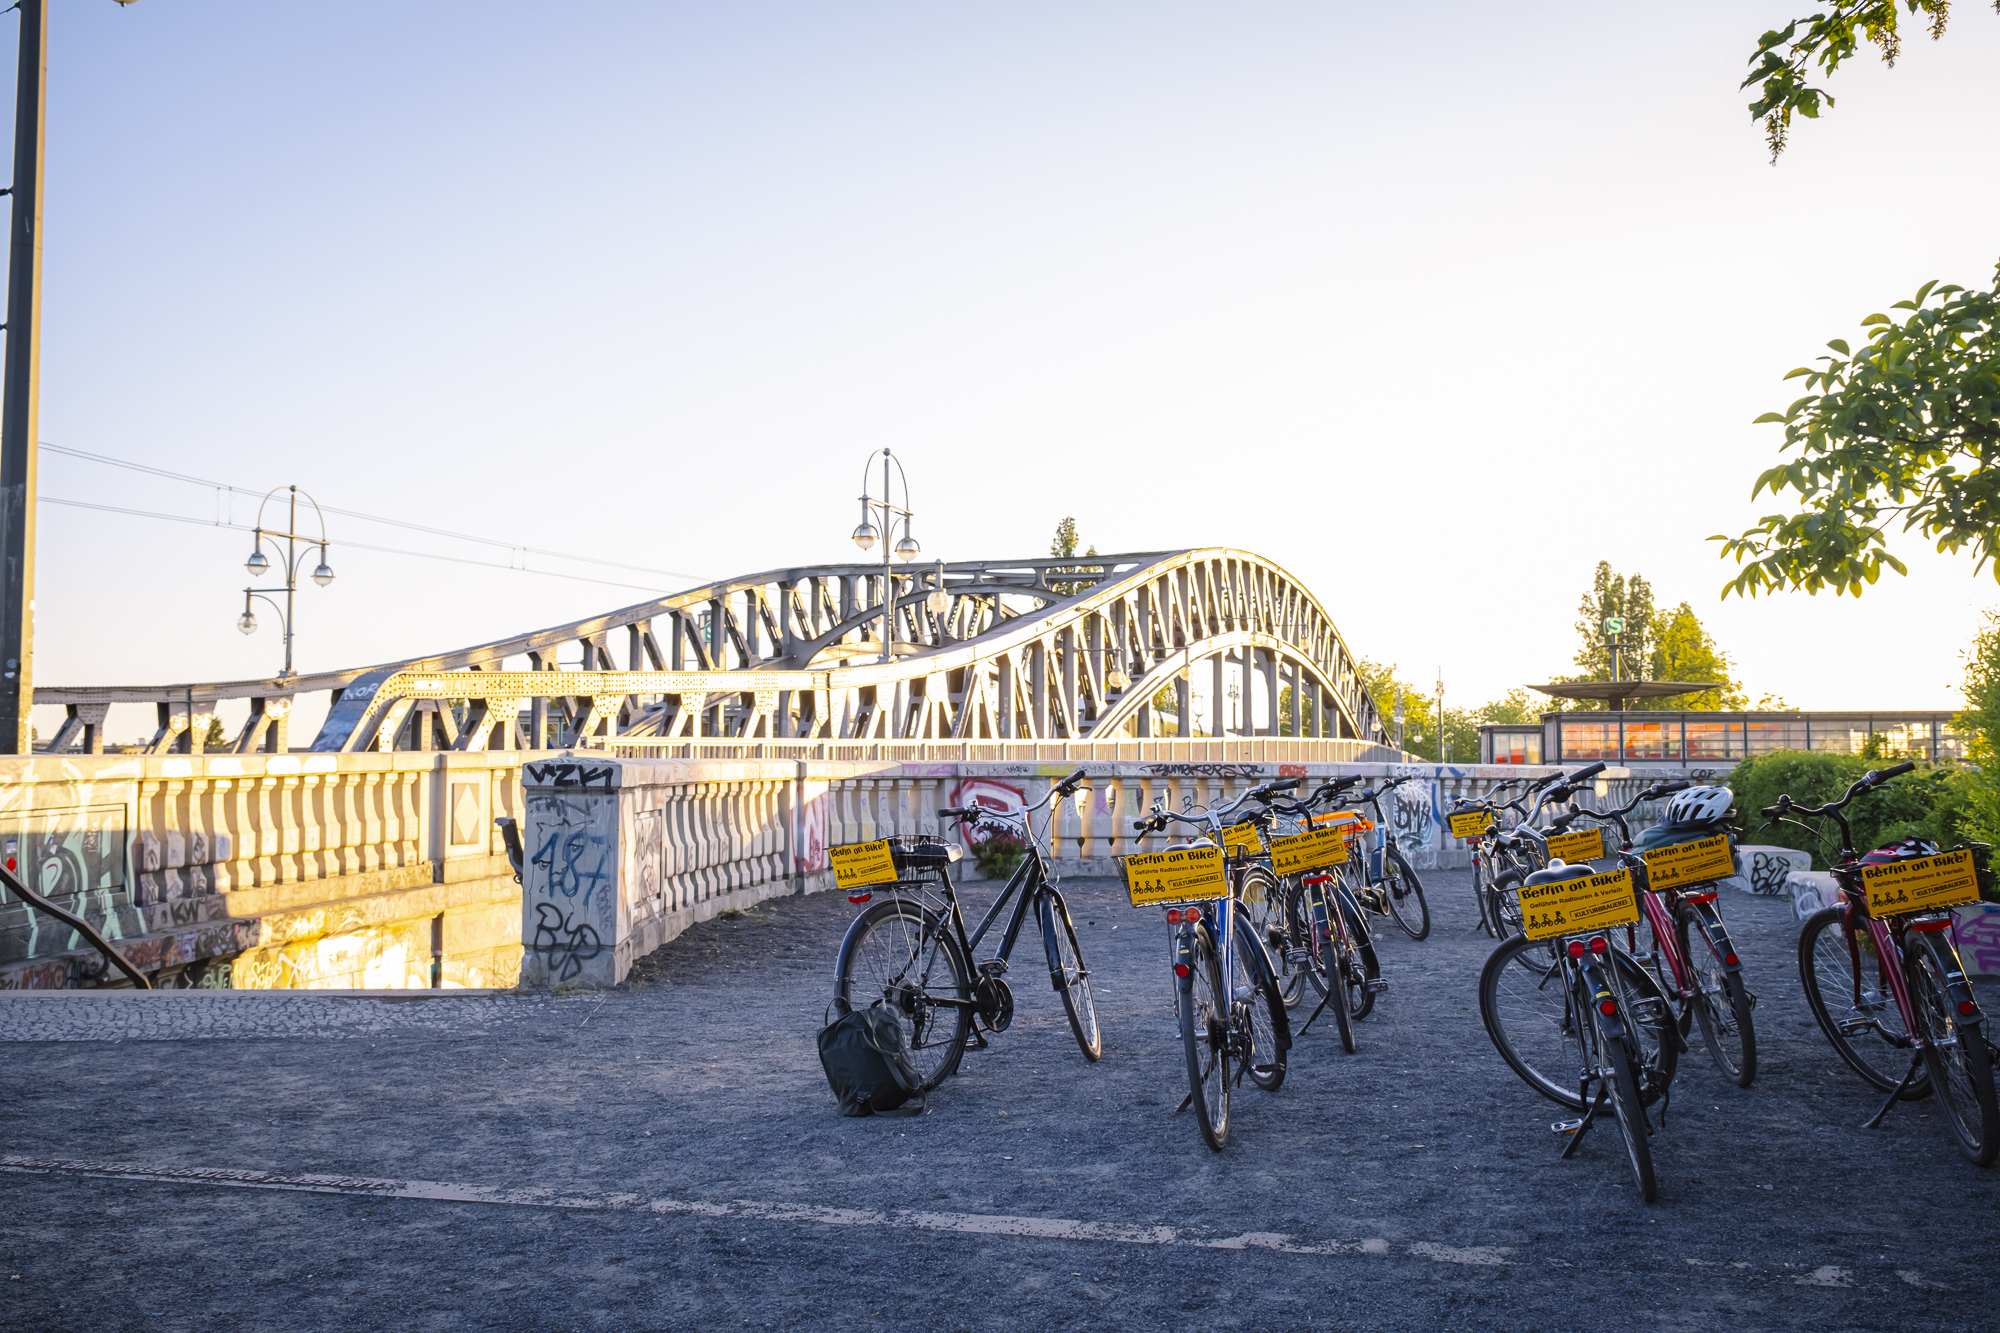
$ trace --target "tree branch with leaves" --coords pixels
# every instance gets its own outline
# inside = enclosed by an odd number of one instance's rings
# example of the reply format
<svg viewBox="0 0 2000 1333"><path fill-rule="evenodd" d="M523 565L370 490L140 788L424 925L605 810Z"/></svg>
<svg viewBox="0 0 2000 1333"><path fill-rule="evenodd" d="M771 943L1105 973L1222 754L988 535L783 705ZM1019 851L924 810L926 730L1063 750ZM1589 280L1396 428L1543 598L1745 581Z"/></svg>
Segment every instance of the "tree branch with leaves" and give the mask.
<svg viewBox="0 0 2000 1333"><path fill-rule="evenodd" d="M2000 312L2000 269L1996 269L1996 290L1973 290L1930 282L1891 309L1910 312L1900 323L1880 312L1865 319L1869 340L1858 350L1835 338L1818 366L1793 369L1786 379L1803 379L1809 392L1783 412L1766 413L1756 421L1785 425L1785 448L1797 456L1760 474L1751 494L1797 492L1799 512L1767 515L1739 537L1712 536L1742 568L1722 594L1795 589L1859 593L1887 568L1906 575L1906 566L1886 549L1889 525L1920 534L1944 553L1972 548L1981 571L2000 554Z"/></svg>
<svg viewBox="0 0 2000 1333"><path fill-rule="evenodd" d="M1885 64L1893 67L1901 49L1898 0L1837 0L1829 12L1791 21L1784 29L1765 32L1750 60L1751 71L1740 87L1759 85L1760 97L1748 107L1753 118L1763 122L1773 161L1783 152L1794 113L1816 120L1822 105L1833 107L1835 99L1808 81L1812 66L1829 76L1857 53L1864 42L1876 46ZM1934 41L1944 34L1951 0L1899 0L1905 12L1929 16L1927 31Z"/></svg>

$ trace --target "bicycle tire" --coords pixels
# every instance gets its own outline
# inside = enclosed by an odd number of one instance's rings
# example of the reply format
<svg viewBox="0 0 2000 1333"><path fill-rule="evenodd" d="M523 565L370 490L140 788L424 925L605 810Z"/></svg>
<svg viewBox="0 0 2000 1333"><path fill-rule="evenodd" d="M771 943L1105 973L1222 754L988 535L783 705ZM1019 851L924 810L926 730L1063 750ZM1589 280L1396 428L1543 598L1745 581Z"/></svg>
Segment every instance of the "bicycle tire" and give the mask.
<svg viewBox="0 0 2000 1333"><path fill-rule="evenodd" d="M1350 973L1359 963L1348 935L1347 912L1329 903L1329 923L1333 920L1331 912L1338 909L1341 919L1340 926L1330 926L1325 948L1328 983L1331 992L1325 1002L1333 1012L1342 1049L1347 1054L1355 1054L1357 1047L1350 1001L1351 989Z"/></svg>
<svg viewBox="0 0 2000 1333"><path fill-rule="evenodd" d="M1423 941L1431 931L1431 918L1421 882L1414 869L1399 848L1387 848L1385 854L1383 890L1389 906L1389 913L1403 931L1415 941Z"/></svg>
<svg viewBox="0 0 2000 1333"><path fill-rule="evenodd" d="M2000 1104L1996 1104L1990 1049L1981 1022L1963 1027L1946 978L1960 970L1933 936L1912 933L1906 955L1905 971L1918 1024L1925 1029L1924 1063L1961 1154L1980 1167L1990 1166L2000 1154Z"/></svg>
<svg viewBox="0 0 2000 1333"><path fill-rule="evenodd" d="M1738 1087L1748 1088L1755 1079L1757 1053L1750 998L1740 973L1731 973L1717 954L1696 908L1684 903L1676 915L1676 941L1696 992L1687 1005L1701 1029L1703 1041L1715 1066Z"/></svg>
<svg viewBox="0 0 2000 1333"><path fill-rule="evenodd" d="M1619 1130L1635 1180L1639 1187L1643 1201L1650 1203L1657 1199L1657 1186L1650 1150L1650 1128L1635 1075L1633 1054L1623 1040L1610 1040L1608 1055L1613 1074L1610 1091Z"/></svg>
<svg viewBox="0 0 2000 1333"><path fill-rule="evenodd" d="M1846 1064L1871 1085L1886 1093L1898 1088L1908 1070L1914 1053L1899 1009L1877 963L1877 986L1860 988L1860 1005L1856 1007L1856 980L1842 925L1845 908L1838 905L1821 909L1808 918L1801 929L1798 959L1801 980L1809 1006L1823 1033ZM1927 1067L1903 1092L1901 1100L1916 1100L1930 1094L1931 1082ZM1864 978L1874 954L1872 938L1863 930L1858 945ZM1851 1034L1843 1031L1843 1025L1855 1029Z"/></svg>
<svg viewBox="0 0 2000 1333"><path fill-rule="evenodd" d="M1348 894L1342 892L1337 899L1346 927L1350 944L1347 983L1348 1008L1352 1019L1358 1021L1368 1018L1375 1004L1376 992L1367 983L1380 977L1379 959L1367 930L1364 916Z"/></svg>
<svg viewBox="0 0 2000 1333"><path fill-rule="evenodd" d="M1495 938L1501 941L1520 936L1522 929L1518 898L1518 891L1525 878L1525 873L1517 867L1510 867L1493 876L1489 886L1489 914L1496 933Z"/></svg>
<svg viewBox="0 0 2000 1333"><path fill-rule="evenodd" d="M1060 893L1050 887L1041 893L1038 914L1049 967L1052 987L1060 998L1074 1036L1087 1061L1093 1063L1102 1059L1103 1038L1087 967L1083 959L1072 918Z"/></svg>
<svg viewBox="0 0 2000 1333"><path fill-rule="evenodd" d="M1211 1149L1220 1152L1226 1144L1229 1130L1230 1089L1227 1010L1219 964L1205 927L1188 927L1185 953L1190 969L1187 989L1177 989L1178 1012L1191 1097L1202 1136Z"/></svg>
<svg viewBox="0 0 2000 1333"><path fill-rule="evenodd" d="M1588 1034L1581 1024L1591 1020L1587 1003L1581 1006L1572 995L1549 942L1517 935L1496 946L1481 969L1478 994L1482 1022L1498 1053L1519 1078L1548 1099L1580 1112L1585 1105L1580 1086ZM1642 1104L1649 1105L1665 1092L1677 1067L1678 1046L1663 1035L1667 1026L1678 1028L1665 996L1649 973L1621 949L1614 954L1645 1076L1640 1091ZM1547 955L1546 963L1526 965L1518 956L1535 950Z"/></svg>
<svg viewBox="0 0 2000 1333"><path fill-rule="evenodd" d="M1472 861L1472 892L1479 917L1479 929L1491 939L1499 938L1491 919L1487 888L1487 874L1483 856L1475 855Z"/></svg>
<svg viewBox="0 0 2000 1333"><path fill-rule="evenodd" d="M1280 992L1287 1009L1295 1008L1302 1001L1309 986L1324 996L1326 987L1322 970L1323 946L1314 937L1315 933L1309 917L1304 887L1295 877L1286 888L1284 902L1285 906L1284 969L1280 975Z"/></svg>
<svg viewBox="0 0 2000 1333"><path fill-rule="evenodd" d="M1241 1012L1245 1020L1241 1029L1249 1038L1249 1051L1238 1055L1240 1073L1248 1075L1256 1087L1275 1093L1285 1080L1291 1041L1289 1019L1262 946L1248 922L1238 917L1231 983L1232 1020Z"/></svg>
<svg viewBox="0 0 2000 1333"><path fill-rule="evenodd" d="M928 1093L958 1068L972 1028L971 972L945 917L930 907L902 898L889 898L868 907L850 924L837 957L835 1000L852 1010L885 998L900 1017L911 1059L923 1081L919 1091ZM940 1012L953 1016L940 1023Z"/></svg>

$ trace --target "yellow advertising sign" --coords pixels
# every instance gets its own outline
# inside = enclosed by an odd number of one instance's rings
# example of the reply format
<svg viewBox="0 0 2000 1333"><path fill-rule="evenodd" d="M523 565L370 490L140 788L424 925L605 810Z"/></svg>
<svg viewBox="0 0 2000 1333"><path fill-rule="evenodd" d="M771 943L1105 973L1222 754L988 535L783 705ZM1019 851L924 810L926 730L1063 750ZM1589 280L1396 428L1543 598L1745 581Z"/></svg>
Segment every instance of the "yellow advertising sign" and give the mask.
<svg viewBox="0 0 2000 1333"><path fill-rule="evenodd" d="M1622 869L1550 884L1522 886L1519 890L1524 932L1530 939L1543 939L1560 935L1581 933L1636 922L1640 914L1629 869Z"/></svg>
<svg viewBox="0 0 2000 1333"><path fill-rule="evenodd" d="M1648 871L1649 887L1656 890L1714 880L1732 875L1735 868L1727 834L1718 834L1708 838L1647 851L1642 854Z"/></svg>
<svg viewBox="0 0 2000 1333"><path fill-rule="evenodd" d="M1292 836L1272 839L1271 844L1272 869L1281 876L1343 864L1348 860L1345 831L1338 825Z"/></svg>
<svg viewBox="0 0 2000 1333"><path fill-rule="evenodd" d="M1253 856L1262 855L1263 845L1256 826L1248 821L1222 830L1222 844L1226 855L1233 854L1236 846L1242 846L1247 849L1242 855Z"/></svg>
<svg viewBox="0 0 2000 1333"><path fill-rule="evenodd" d="M1551 859L1559 858L1572 864L1605 856L1603 831L1601 827L1549 836L1547 843L1548 853Z"/></svg>
<svg viewBox="0 0 2000 1333"><path fill-rule="evenodd" d="M1449 832L1454 839L1465 839L1482 836L1488 826L1494 822L1493 815L1487 811L1474 811L1449 815Z"/></svg>
<svg viewBox="0 0 2000 1333"><path fill-rule="evenodd" d="M1977 900L1979 893L1970 849L1930 857L1862 868L1870 915L1881 916L1902 915L1943 908Z"/></svg>
<svg viewBox="0 0 2000 1333"><path fill-rule="evenodd" d="M898 878L889 843L885 838L873 842L832 847L828 849L829 863L835 874L837 887L846 890L893 882Z"/></svg>
<svg viewBox="0 0 2000 1333"><path fill-rule="evenodd" d="M1224 854L1221 848L1211 846L1181 848L1155 853L1129 855L1122 858L1129 899L1135 908L1221 898L1228 892L1224 868Z"/></svg>

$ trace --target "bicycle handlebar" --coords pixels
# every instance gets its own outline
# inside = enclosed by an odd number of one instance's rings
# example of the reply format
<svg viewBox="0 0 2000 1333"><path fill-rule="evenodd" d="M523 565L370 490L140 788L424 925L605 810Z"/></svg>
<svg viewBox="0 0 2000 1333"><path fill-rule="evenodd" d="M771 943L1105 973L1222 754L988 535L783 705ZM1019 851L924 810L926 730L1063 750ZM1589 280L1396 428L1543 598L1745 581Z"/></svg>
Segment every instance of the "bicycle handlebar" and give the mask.
<svg viewBox="0 0 2000 1333"><path fill-rule="evenodd" d="M1793 813L1810 817L1831 816L1840 827L1843 837L1843 850L1852 851L1852 833L1841 811L1860 793L1880 786L1892 778L1912 771L1917 767L1913 761L1906 761L1885 770L1870 770L1857 780L1839 800L1811 807L1795 803L1788 794L1781 794L1776 803L1761 810L1760 814L1774 823Z"/></svg>

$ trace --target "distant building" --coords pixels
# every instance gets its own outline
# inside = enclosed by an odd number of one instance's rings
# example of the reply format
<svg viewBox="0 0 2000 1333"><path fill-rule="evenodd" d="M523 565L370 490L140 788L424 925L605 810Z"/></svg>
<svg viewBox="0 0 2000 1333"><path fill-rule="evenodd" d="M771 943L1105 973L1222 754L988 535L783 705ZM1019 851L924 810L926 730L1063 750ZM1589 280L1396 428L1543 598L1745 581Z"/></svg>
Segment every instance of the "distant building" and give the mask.
<svg viewBox="0 0 2000 1333"><path fill-rule="evenodd" d="M1800 712L1571 711L1543 713L1540 724L1491 724L1480 727L1480 762L1503 764L1566 764L1605 760L1625 765L1650 764L1728 768L1745 758L1778 750L1802 750L1846 754L1861 752L1871 736L1880 736L1883 755L1931 760L1964 758L1968 740L1952 729L1952 712Z"/></svg>

